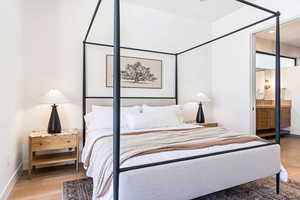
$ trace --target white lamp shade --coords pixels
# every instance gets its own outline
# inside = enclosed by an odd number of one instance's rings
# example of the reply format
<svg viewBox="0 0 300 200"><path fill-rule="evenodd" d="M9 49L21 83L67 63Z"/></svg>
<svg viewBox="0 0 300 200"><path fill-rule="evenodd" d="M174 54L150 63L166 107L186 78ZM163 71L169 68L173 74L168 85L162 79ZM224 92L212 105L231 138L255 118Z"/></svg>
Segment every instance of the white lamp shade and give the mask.
<svg viewBox="0 0 300 200"><path fill-rule="evenodd" d="M197 97L200 102L210 102L211 100L207 95L201 92L197 94Z"/></svg>
<svg viewBox="0 0 300 200"><path fill-rule="evenodd" d="M55 89L51 89L50 91L46 93L42 99L42 103L47 104L61 104L68 103L68 100L59 90Z"/></svg>

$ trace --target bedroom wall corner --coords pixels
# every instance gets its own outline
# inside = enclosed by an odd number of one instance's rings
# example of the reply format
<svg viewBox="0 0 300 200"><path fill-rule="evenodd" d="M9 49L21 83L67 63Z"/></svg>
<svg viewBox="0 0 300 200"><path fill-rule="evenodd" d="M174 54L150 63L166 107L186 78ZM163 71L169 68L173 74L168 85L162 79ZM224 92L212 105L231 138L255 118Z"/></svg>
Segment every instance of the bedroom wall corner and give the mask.
<svg viewBox="0 0 300 200"><path fill-rule="evenodd" d="M23 23L23 0L5 0L1 2L1 9L0 18L4 20L2 25L3 29L1 29L1 36L2 40L0 48L1 55L0 64L1 68L0 79L1 100L0 109L2 113L0 117L0 177L0 199L5 200L8 196L18 178L20 170L22 172L22 148L24 139L25 139L22 131L23 109L23 99L24 95L23 90L24 81L23 56L22 31Z"/></svg>

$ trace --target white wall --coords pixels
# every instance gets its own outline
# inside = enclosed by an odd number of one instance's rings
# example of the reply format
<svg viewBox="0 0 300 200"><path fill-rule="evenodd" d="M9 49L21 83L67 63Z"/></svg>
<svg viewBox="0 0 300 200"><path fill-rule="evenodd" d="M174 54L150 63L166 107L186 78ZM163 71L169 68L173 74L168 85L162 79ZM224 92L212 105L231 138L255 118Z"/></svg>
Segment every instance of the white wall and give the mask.
<svg viewBox="0 0 300 200"><path fill-rule="evenodd" d="M300 135L300 78L299 80L300 74L300 67L289 67L284 69L283 68L281 78L282 76L282 87L286 88L285 93L285 99L292 100L291 119L291 126L290 130L292 134Z"/></svg>
<svg viewBox="0 0 300 200"><path fill-rule="evenodd" d="M21 163L22 157L22 147L23 137L20 130L21 126L22 111L22 107L21 103L23 95L22 59L21 32L22 23L21 22L22 6L23 0L6 0L1 2L1 7L0 18L7 23L2 23L2 27L0 33L1 40L0 51L1 56L0 63L0 83L1 99L0 108L1 112L0 121L0 186L0 200L5 199L15 180L15 175Z"/></svg>
<svg viewBox="0 0 300 200"><path fill-rule="evenodd" d="M181 104L189 102L194 102L198 103L196 96L199 92L203 92L210 97L212 96L211 90L211 58L211 46L209 45L187 53L179 56L179 62L178 60L179 66L178 70L179 78L179 100ZM205 113L206 121L210 122L214 121L212 116L212 112L213 108L211 103L204 103L203 108ZM210 33L206 33L206 35L202 34L206 39L207 41L211 38Z"/></svg>
<svg viewBox="0 0 300 200"><path fill-rule="evenodd" d="M84 1L54 0L50 1L26 0L24 32L25 36L24 54L25 72L25 107L24 132L28 135L33 129L46 129L51 107L44 105L39 105L39 101L42 95L52 88L56 88L60 90L71 100L70 104L60 106L59 110L63 128L81 128L82 68L82 41L97 1ZM122 46L128 46L141 48L175 52L192 46L206 40L212 31L208 24L180 17L159 11L130 4L122 4L122 31L121 39ZM180 104L196 100L196 95L200 90L210 94L210 51L201 51L192 52L179 58ZM130 56L164 59L165 66L164 90L151 90L127 89L122 90L122 95L149 96L170 96L175 94L172 85L174 81L174 73L169 74L174 68L172 58L154 54L142 54L138 52L130 52ZM112 1L103 1L89 40L97 42L112 43ZM106 95L112 92L105 88L105 73L99 69L105 69L105 62L100 58L105 54L94 47L88 47L87 52L93 57L87 61L88 67L94 71L93 78L89 82L89 89L92 83L93 90L89 90L89 95ZM183 74L182 67L189 68L188 72ZM189 74L197 78L193 81L189 79ZM122 55L129 55L129 51L122 51ZM27 154L24 158L26 168L27 162ZM207 113L211 113L208 107ZM27 149L25 144L24 152Z"/></svg>
<svg viewBox="0 0 300 200"><path fill-rule="evenodd" d="M214 118L219 122L229 128L246 131L250 131L252 126L251 124L252 106L252 85L250 76L253 72L251 66L251 33L275 24L274 20L246 30L240 33L220 41L214 44L212 50L212 90L214 101ZM226 32L230 32L234 29L251 23L266 16L266 15L251 8L245 7L219 20L213 24L213 35L216 36ZM282 21L294 18L300 16L300 2L296 0L276 0L272 1L266 0L257 0L256 3L274 10L279 10L282 14Z"/></svg>
<svg viewBox="0 0 300 200"><path fill-rule="evenodd" d="M265 91L264 87L265 83L265 71L257 71L256 74L256 99L264 99L265 95Z"/></svg>

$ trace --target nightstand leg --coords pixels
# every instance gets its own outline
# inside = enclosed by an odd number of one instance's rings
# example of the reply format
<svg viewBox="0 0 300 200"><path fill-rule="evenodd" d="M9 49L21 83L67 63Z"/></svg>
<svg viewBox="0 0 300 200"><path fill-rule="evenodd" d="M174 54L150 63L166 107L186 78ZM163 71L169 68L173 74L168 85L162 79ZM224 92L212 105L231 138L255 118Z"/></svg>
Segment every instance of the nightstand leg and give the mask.
<svg viewBox="0 0 300 200"><path fill-rule="evenodd" d="M76 172L80 171L79 170L79 164L78 159L76 162L75 160L76 168Z"/></svg>
<svg viewBox="0 0 300 200"><path fill-rule="evenodd" d="M78 173L79 169L79 148L77 147L75 148L76 152L76 162L75 160L76 170Z"/></svg>
<svg viewBox="0 0 300 200"><path fill-rule="evenodd" d="M77 144L75 149L76 151L76 170L78 173L79 169L79 136L77 136L76 141Z"/></svg>
<svg viewBox="0 0 300 200"><path fill-rule="evenodd" d="M34 152L33 154L32 149L32 140L30 136L29 138L29 144L28 142L29 148L29 153L28 158L29 156L28 160L29 164L28 162L28 169L29 167L28 172L28 176L30 180L32 176L32 161Z"/></svg>
<svg viewBox="0 0 300 200"><path fill-rule="evenodd" d="M30 164L32 163L29 164L28 175L28 179L31 179L32 177L32 167L34 167Z"/></svg>

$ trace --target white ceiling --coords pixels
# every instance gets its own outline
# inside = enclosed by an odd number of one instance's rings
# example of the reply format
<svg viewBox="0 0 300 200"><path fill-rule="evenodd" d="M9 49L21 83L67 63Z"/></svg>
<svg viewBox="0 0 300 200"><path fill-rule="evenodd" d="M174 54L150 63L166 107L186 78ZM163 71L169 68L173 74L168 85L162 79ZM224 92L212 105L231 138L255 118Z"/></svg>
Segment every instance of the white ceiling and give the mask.
<svg viewBox="0 0 300 200"><path fill-rule="evenodd" d="M296 20L285 24L281 26L281 42L285 44L297 47L300 47L300 20ZM275 31L274 33L275 28L270 28L272 29L268 29L257 34L257 37L265 39L274 41L275 39ZM272 33L270 32L271 30L272 32Z"/></svg>
<svg viewBox="0 0 300 200"><path fill-rule="evenodd" d="M156 9L175 14L176 15L191 18L195 18L200 20L205 18L205 21L212 22L217 20L222 17L231 13L246 5L241 3L234 0L125 0L128 2L136 4L145 7ZM255 0L249 0L249 2L253 2Z"/></svg>

